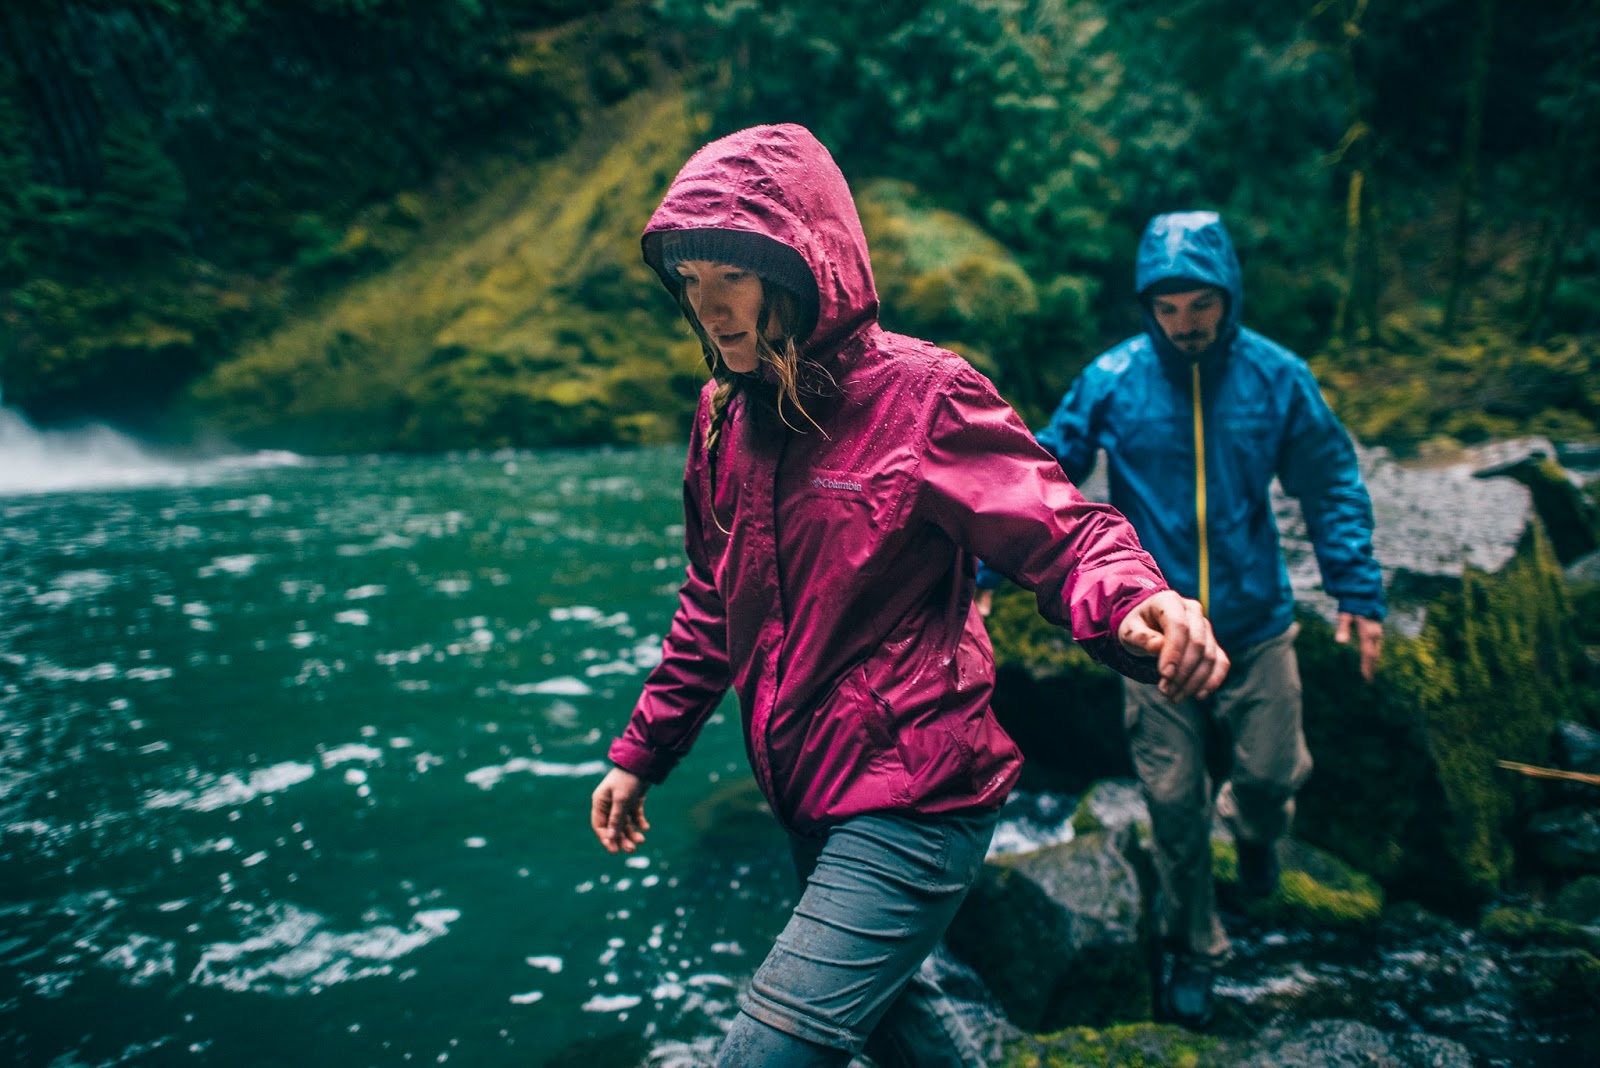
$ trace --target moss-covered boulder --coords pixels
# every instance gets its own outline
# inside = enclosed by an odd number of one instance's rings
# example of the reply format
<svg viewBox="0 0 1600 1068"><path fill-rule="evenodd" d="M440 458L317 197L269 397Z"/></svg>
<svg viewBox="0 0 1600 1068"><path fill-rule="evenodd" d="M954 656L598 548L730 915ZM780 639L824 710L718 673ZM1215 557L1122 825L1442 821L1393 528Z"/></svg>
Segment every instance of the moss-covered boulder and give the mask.
<svg viewBox="0 0 1600 1068"><path fill-rule="evenodd" d="M1218 1040L1195 1034L1173 1025L1135 1023L1099 1029L1086 1027L1071 1028L1048 1034L1025 1036L1009 1043L1000 1068L1075 1068L1091 1066L1120 1066L1124 1068L1196 1068L1211 1061L1206 1056L1219 1045Z"/></svg>
<svg viewBox="0 0 1600 1068"><path fill-rule="evenodd" d="M951 949L977 971L1015 1025L1029 1031L1149 1019L1151 1007L1150 957L1142 880L1125 849L1129 836L1100 832L1024 854L1003 856L989 862L946 935Z"/></svg>
<svg viewBox="0 0 1600 1068"><path fill-rule="evenodd" d="M1502 907L1487 913L1479 925L1482 933L1502 947L1501 962L1527 1012L1539 1016L1559 1016L1600 1011L1600 931L1559 917L1521 908Z"/></svg>
<svg viewBox="0 0 1600 1068"><path fill-rule="evenodd" d="M1300 796L1296 833L1370 873L1392 891L1446 908L1486 899L1505 884L1514 866L1513 837L1540 799L1537 785L1496 767L1497 760L1546 764L1554 725L1577 703L1571 668L1575 652L1567 623L1571 612L1559 567L1538 525L1533 524L1508 567L1493 576L1468 568L1456 584L1431 602L1419 637L1389 636L1376 684L1361 681L1353 650L1332 641L1332 628L1319 619L1307 619L1297 645L1305 694L1305 727L1317 770Z"/></svg>
<svg viewBox="0 0 1600 1068"><path fill-rule="evenodd" d="M1271 1027L1248 1039L1200 1036L1173 1025L1137 1024L1101 1029L1077 1028L1016 1039L1007 1048L1002 1068L1278 1068L1289 1064L1301 1068L1349 1068L1358 1064L1393 1068L1471 1068L1475 1062L1470 1052L1456 1041L1421 1033L1390 1033L1355 1020L1331 1019Z"/></svg>
<svg viewBox="0 0 1600 1068"><path fill-rule="evenodd" d="M1576 924L1600 929L1600 875L1585 875L1562 887L1550 905L1550 915Z"/></svg>
<svg viewBox="0 0 1600 1068"><path fill-rule="evenodd" d="M997 676L993 707L998 720L1026 757L1020 788L1078 794L1102 778L1130 778L1135 774L1122 723L1120 675L1094 662L1064 631L1040 617L1034 595L1009 583L997 590L987 625L996 654Z"/></svg>
<svg viewBox="0 0 1600 1068"><path fill-rule="evenodd" d="M1383 911L1385 899L1382 889L1368 876L1357 871L1326 851L1293 839L1278 842L1281 875L1278 888L1265 899L1245 900L1237 893L1237 850L1233 843L1217 839L1212 842L1212 867L1219 900L1230 908L1270 925L1318 930L1350 930L1375 926Z"/></svg>

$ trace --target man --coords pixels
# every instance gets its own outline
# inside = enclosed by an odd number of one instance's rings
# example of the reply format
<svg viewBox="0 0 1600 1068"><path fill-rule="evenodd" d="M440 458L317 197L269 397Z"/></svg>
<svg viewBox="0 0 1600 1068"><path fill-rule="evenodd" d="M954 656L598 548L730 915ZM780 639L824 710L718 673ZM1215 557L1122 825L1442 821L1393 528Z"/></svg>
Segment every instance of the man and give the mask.
<svg viewBox="0 0 1600 1068"><path fill-rule="evenodd" d="M1125 720L1134 762L1149 804L1160 892L1155 911L1165 953L1159 1004L1166 1016L1196 1029L1210 1022L1214 970L1228 955L1230 945L1217 916L1209 844L1213 795L1205 758L1207 733L1220 726L1232 734L1232 773L1215 794L1215 810L1238 843L1240 894L1265 897L1278 883L1275 841L1289 829L1295 793L1312 770L1301 726L1301 688L1294 648L1294 602L1268 492L1273 476L1300 501L1327 592L1338 600L1337 641L1359 640L1361 673L1371 682L1378 662L1385 605L1380 572L1371 552L1372 512L1351 442L1301 358L1241 324L1242 287L1236 252L1219 216L1210 211L1157 215L1146 228L1137 256L1136 283L1146 331L1102 354L1079 377L1038 439L1075 483L1089 475L1099 449L1107 452L1111 503L1125 514L1175 590L1200 600L1234 666L1226 684L1208 701L1167 702L1152 686L1129 682L1124 687ZM982 568L978 608L986 614L998 574Z"/></svg>

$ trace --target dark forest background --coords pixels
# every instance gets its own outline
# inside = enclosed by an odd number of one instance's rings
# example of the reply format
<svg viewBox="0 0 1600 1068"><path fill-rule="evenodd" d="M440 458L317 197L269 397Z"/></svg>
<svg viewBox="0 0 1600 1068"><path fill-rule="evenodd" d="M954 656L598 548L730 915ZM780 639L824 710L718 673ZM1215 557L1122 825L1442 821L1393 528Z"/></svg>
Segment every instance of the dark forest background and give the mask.
<svg viewBox="0 0 1600 1068"><path fill-rule="evenodd" d="M1308 357L1357 437L1404 453L1525 433L1593 441L1600 429L1600 7L1591 0L1411 0L1380 4L1359 0L1036 0L578 3L573 0L8 0L0 12L0 381L4 401L43 425L103 419L167 440L207 436L320 451L652 441L680 439L702 375L691 340L637 257L637 235L677 166L706 138L757 121L803 121L831 147L857 190L890 326L956 347L985 369L1029 418L1040 418L1087 359L1138 327L1130 291L1133 248L1154 212L1206 206L1223 211L1246 266L1246 321Z"/></svg>

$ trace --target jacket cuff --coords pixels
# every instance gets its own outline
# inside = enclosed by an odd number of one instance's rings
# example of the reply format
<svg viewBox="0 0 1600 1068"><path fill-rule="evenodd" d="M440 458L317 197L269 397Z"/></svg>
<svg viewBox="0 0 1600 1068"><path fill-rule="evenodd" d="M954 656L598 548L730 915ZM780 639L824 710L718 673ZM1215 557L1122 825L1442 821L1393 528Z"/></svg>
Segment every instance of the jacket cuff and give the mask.
<svg viewBox="0 0 1600 1068"><path fill-rule="evenodd" d="M1125 648L1117 636L1126 616L1151 597L1169 587L1159 586L1153 589L1141 591L1113 613L1109 632L1101 641L1098 649L1090 648L1091 655L1110 668L1135 681L1150 684L1159 683L1158 658L1133 653Z"/></svg>
<svg viewBox="0 0 1600 1068"><path fill-rule="evenodd" d="M1338 611L1380 622L1384 620L1386 613L1386 605L1380 600L1361 598L1339 598L1338 603Z"/></svg>
<svg viewBox="0 0 1600 1068"><path fill-rule="evenodd" d="M660 785L678 761L677 756L651 749L625 737L617 737L609 748L608 757L613 764L653 784Z"/></svg>

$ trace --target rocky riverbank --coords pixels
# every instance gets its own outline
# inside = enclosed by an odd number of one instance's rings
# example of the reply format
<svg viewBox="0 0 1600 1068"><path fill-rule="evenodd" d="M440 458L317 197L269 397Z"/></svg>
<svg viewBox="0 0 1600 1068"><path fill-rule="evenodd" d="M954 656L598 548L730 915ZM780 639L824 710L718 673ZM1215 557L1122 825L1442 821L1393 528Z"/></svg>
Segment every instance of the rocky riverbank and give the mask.
<svg viewBox="0 0 1600 1068"><path fill-rule="evenodd" d="M1301 798L1296 840L1281 847L1284 876L1278 893L1245 909L1231 892L1234 850L1219 828L1212 863L1237 952L1218 982L1219 1018L1205 1036L1153 1021L1148 822L1116 723L1117 681L1036 620L1031 597L1016 590L1001 598L991 623L1002 673L996 705L1029 754L1028 787L1013 805L1050 807L1059 791L1082 795L1070 839L995 857L950 934L955 959L940 964L972 999L967 1012L996 1063L1011 1065L1550 1065L1594 1062L1600 1047L1600 787L1530 777L1499 766L1499 760L1584 774L1600 773L1594 629L1580 609L1593 601L1593 513L1583 480L1559 466L1557 447L1534 439L1402 466L1378 452L1364 457L1378 521L1377 544L1398 616L1375 684L1361 683L1352 651L1335 644L1295 505L1279 501L1292 575L1305 609L1298 646L1306 689L1306 723L1317 770Z"/></svg>

